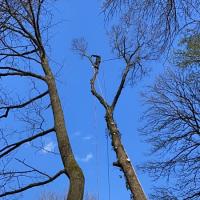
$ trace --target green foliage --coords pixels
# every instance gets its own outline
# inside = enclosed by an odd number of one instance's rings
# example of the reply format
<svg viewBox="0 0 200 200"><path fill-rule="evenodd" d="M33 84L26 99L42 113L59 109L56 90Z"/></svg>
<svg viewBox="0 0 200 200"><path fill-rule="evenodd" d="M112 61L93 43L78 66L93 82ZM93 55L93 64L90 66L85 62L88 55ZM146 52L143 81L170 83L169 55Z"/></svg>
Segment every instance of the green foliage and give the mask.
<svg viewBox="0 0 200 200"><path fill-rule="evenodd" d="M181 40L179 44L183 47L183 48L176 51L175 54L175 61L178 66L183 68L188 67L195 66L199 67L200 65L200 32L189 37L186 37Z"/></svg>

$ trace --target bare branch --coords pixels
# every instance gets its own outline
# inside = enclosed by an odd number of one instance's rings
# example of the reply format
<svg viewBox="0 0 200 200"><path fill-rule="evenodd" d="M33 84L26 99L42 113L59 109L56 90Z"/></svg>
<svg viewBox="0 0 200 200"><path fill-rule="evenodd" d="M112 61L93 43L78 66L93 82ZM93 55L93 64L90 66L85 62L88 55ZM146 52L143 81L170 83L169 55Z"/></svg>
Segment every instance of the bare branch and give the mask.
<svg viewBox="0 0 200 200"><path fill-rule="evenodd" d="M87 55L87 51L88 45L84 38L77 38L79 39L74 39L72 42L72 50L78 53L81 57L84 57L91 58ZM92 61L91 59L90 61Z"/></svg>
<svg viewBox="0 0 200 200"><path fill-rule="evenodd" d="M90 81L91 87L91 91L92 93L99 101L104 107L106 110L109 106L104 98L96 91L95 87L95 83L98 73L99 70L95 68L94 70L94 74L91 80Z"/></svg>
<svg viewBox="0 0 200 200"><path fill-rule="evenodd" d="M26 162L19 159L15 158L18 162L31 169L35 172L36 172L42 175L48 177L46 178L51 178L48 174L43 172L39 170L34 167L30 166L29 164L25 163Z"/></svg>
<svg viewBox="0 0 200 200"><path fill-rule="evenodd" d="M14 150L18 148L22 145L28 142L34 141L33 140L46 135L56 130L53 128L50 129L46 130L27 138L15 143L8 145L1 149L0 150L0 158L1 158Z"/></svg>
<svg viewBox="0 0 200 200"><path fill-rule="evenodd" d="M26 71L25 71L11 67L0 67L0 70L10 70L15 72L10 72L0 73L0 77L3 76L1 77L6 76L28 76L39 79L45 81L46 81L45 77L42 76L32 72Z"/></svg>
<svg viewBox="0 0 200 200"><path fill-rule="evenodd" d="M0 197L3 197L19 193L25 191L34 187L36 187L47 184L53 181L59 177L61 175L65 173L65 170L62 170L60 171L54 175L52 176L48 179L44 181L33 183L30 184L24 187L18 188L20 189L13 190L0 194Z"/></svg>
<svg viewBox="0 0 200 200"><path fill-rule="evenodd" d="M6 114L0 115L0 118L6 118L8 115L10 110L15 109L22 108L26 106L39 99L40 99L45 96L50 92L47 91L43 93L42 93L39 95L23 103L16 105L4 106L0 107L0 110L6 110L5 113Z"/></svg>
<svg viewBox="0 0 200 200"><path fill-rule="evenodd" d="M124 86L126 79L127 76L130 70L130 67L133 65L127 65L123 73L120 84L117 91L115 96L114 97L111 107L112 107L112 110L114 110L118 100L124 87Z"/></svg>

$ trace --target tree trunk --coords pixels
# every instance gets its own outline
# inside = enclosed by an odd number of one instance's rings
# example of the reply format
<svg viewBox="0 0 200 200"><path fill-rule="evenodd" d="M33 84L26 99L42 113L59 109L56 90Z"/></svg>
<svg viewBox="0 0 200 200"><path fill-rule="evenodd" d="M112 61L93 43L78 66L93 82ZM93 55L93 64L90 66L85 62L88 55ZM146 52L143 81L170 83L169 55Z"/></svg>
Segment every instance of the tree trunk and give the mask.
<svg viewBox="0 0 200 200"><path fill-rule="evenodd" d="M113 115L112 109L108 108L106 110L105 120L106 119L108 129L110 133L110 136L112 141L112 145L117 157L117 162L113 163L113 165L119 167L123 172L126 179L126 182L127 188L131 190L132 196L134 200L147 200L147 199L142 188L138 179L135 171L127 155L121 142L121 138L120 135L121 135L114 120Z"/></svg>
<svg viewBox="0 0 200 200"><path fill-rule="evenodd" d="M54 77L49 66L48 62L46 58L43 58L42 61L43 68L45 72L48 86L50 99L53 112L55 127L56 135L59 149L63 164L66 171L66 175L67 175L70 181L70 185L67 200L81 200L83 199L84 191L84 177L83 173L81 169L77 163L74 157L66 129L63 111L61 106L60 99L58 94Z"/></svg>

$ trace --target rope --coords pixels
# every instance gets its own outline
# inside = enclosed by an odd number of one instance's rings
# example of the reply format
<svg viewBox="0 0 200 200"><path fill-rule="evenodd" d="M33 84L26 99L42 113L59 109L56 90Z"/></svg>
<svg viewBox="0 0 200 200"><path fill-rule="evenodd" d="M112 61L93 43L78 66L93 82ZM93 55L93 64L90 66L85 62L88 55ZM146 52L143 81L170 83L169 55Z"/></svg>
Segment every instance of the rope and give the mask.
<svg viewBox="0 0 200 200"><path fill-rule="evenodd" d="M121 58L115 57L117 58L106 59L100 62L106 62L114 60L119 60Z"/></svg>
<svg viewBox="0 0 200 200"><path fill-rule="evenodd" d="M108 186L108 200L111 200L111 188L110 173L110 163L109 148L108 133L106 133L106 148L107 164L107 170ZM97 76L97 81L100 93L102 97L106 100L106 92L105 81L104 70L103 73L103 83L105 94L104 96L103 91L99 80Z"/></svg>
<svg viewBox="0 0 200 200"><path fill-rule="evenodd" d="M99 155L98 140L99 142L98 135L96 132L96 131L94 132L96 133L95 136L96 140L95 145L96 143L95 147L96 159L96 170L97 174L96 178L97 192L97 200L99 200L99 166L98 168L99 164L98 161ZM97 130L97 122L96 124L97 120L96 108L96 104L94 104L94 119L93 128L94 128L93 130Z"/></svg>
<svg viewBox="0 0 200 200"><path fill-rule="evenodd" d="M97 76L97 82L100 92L101 96L105 99L105 97L102 90L99 79Z"/></svg>
<svg viewBox="0 0 200 200"><path fill-rule="evenodd" d="M108 132L106 135L106 144L107 148L106 146L107 160L107 169L108 183L108 190L109 200L111 200L111 190L110 175L110 166L109 168L110 164L110 160L109 151L108 145L109 147L108 138Z"/></svg>

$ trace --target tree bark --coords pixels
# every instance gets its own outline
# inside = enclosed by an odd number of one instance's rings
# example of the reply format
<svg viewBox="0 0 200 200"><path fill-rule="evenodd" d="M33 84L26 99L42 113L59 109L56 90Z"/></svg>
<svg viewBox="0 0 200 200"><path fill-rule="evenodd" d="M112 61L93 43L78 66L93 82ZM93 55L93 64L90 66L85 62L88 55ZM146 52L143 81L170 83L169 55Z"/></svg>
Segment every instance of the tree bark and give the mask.
<svg viewBox="0 0 200 200"><path fill-rule="evenodd" d="M64 116L56 86L55 80L47 60L45 56L42 56L42 64L46 77L49 93L54 118L55 128L56 135L59 149L62 160L66 174L68 177L70 181L70 185L67 200L81 200L83 199L84 191L84 176L82 171L75 159L72 150L68 136L65 124Z"/></svg>
<svg viewBox="0 0 200 200"><path fill-rule="evenodd" d="M105 109L106 113L105 118L110 135L110 136L112 143L113 148L116 154L117 160L117 162L113 163L113 165L119 167L122 171L124 174L126 181L127 190L128 189L130 189L132 197L135 200L147 200L147 199L141 185L140 184L135 171L126 153L122 143L121 140L120 133L114 120L113 114L115 106L118 100L124 85L129 69L129 65L127 65L119 87L115 97L111 106L107 103L105 99L99 94L97 92L95 88L95 81L97 77L99 69L94 69L94 74L90 82L91 86L91 91L92 93L98 100Z"/></svg>
<svg viewBox="0 0 200 200"><path fill-rule="evenodd" d="M127 188L131 191L133 199L136 200L147 200L147 199L138 179L135 171L132 165L130 160L127 155L123 146L121 142L120 132L119 131L113 117L113 113L112 109L108 107L106 110L106 114L105 117L107 125L108 130L109 130L113 148L116 154L117 160L118 158L117 162L113 163L113 165L119 167L122 171L123 172L126 179L126 184Z"/></svg>

